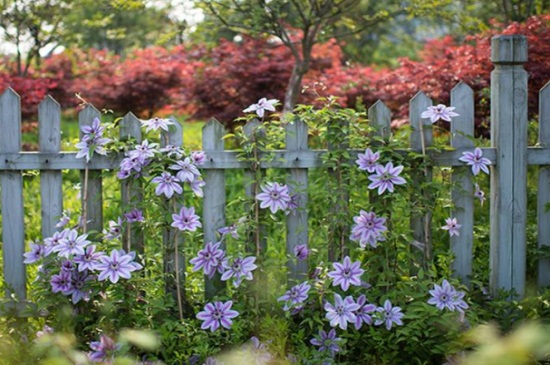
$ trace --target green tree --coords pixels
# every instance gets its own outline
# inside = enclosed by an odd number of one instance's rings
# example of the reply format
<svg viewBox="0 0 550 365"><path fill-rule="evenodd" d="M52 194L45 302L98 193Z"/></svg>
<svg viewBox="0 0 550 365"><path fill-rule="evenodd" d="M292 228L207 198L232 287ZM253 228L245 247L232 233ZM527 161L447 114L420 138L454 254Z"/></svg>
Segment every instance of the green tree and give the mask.
<svg viewBox="0 0 550 365"><path fill-rule="evenodd" d="M317 43L331 37L340 38L372 30L379 24L384 23L400 15L422 15L431 14L452 4L452 0L410 0L406 1L352 0L275 0L271 1L261 0L197 0L197 4L212 16L219 24L231 29L253 35L264 34L274 36L290 49L294 59L294 64L287 88L283 107L285 111L292 110L301 90L302 80L310 65L313 46Z"/></svg>

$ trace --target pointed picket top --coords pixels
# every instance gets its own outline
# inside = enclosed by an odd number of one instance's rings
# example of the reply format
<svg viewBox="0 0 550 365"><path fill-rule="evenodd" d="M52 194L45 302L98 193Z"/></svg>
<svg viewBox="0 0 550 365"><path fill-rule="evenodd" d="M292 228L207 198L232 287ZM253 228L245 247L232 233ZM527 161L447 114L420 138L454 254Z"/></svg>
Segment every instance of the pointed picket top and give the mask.
<svg viewBox="0 0 550 365"><path fill-rule="evenodd" d="M372 135L378 136L384 139L390 138L391 132L391 113L390 109L386 106L384 102L378 99L368 110L368 117L370 125L375 129Z"/></svg>
<svg viewBox="0 0 550 365"><path fill-rule="evenodd" d="M19 152L21 149L21 120L20 97L13 89L9 88L0 97L0 152Z"/></svg>
<svg viewBox="0 0 550 365"><path fill-rule="evenodd" d="M456 108L453 110L460 115L452 118L451 124L451 145L455 148L472 147L474 144L471 138L474 136L474 97L473 90L468 85L463 82L459 82L451 91L451 106Z"/></svg>
<svg viewBox="0 0 550 365"><path fill-rule="evenodd" d="M246 136L250 138L254 136L255 132L260 125L261 127L261 124L259 120L257 119L253 119L249 121L248 121L243 128L243 130Z"/></svg>
<svg viewBox="0 0 550 365"><path fill-rule="evenodd" d="M58 152L60 149L61 130L60 126L61 114L61 109L59 103L48 94L39 105L38 109L39 131L39 146L41 152Z"/></svg>
<svg viewBox="0 0 550 365"><path fill-rule="evenodd" d="M93 105L89 104L87 106L78 113L78 122L80 127L87 125L92 125L94 119L96 118L100 119L101 118L101 114ZM80 135L82 138L83 132L82 134L82 130L80 130Z"/></svg>
<svg viewBox="0 0 550 365"><path fill-rule="evenodd" d="M409 112L410 123L413 130L410 137L411 148L420 150L422 146L422 138L420 134L421 127L423 129L424 141L425 147L432 145L432 133L431 122L429 118L421 118L422 112L426 111L428 107L433 105L432 101L424 92L420 91L410 100L409 107L410 105Z"/></svg>
<svg viewBox="0 0 550 365"><path fill-rule="evenodd" d="M286 147L287 149L304 150L308 150L308 126L303 120L296 118L293 122L286 125L286 137L285 135Z"/></svg>
<svg viewBox="0 0 550 365"><path fill-rule="evenodd" d="M220 149L223 150L225 145L223 138L226 132L225 128L219 121L212 117L202 128L202 144L203 150L216 150Z"/></svg>
<svg viewBox="0 0 550 365"><path fill-rule="evenodd" d="M170 145L179 147L183 147L183 128L179 121L173 116L170 116L168 119L174 124L169 126L169 131L167 132L163 130L161 132L161 145L163 146Z"/></svg>
<svg viewBox="0 0 550 365"><path fill-rule="evenodd" d="M550 101L550 82L547 82L541 89L539 93L539 143L541 147L550 147Z"/></svg>
<svg viewBox="0 0 550 365"><path fill-rule="evenodd" d="M132 112L128 112L123 118L120 123L120 137L122 139L131 137L135 138L138 143L140 143L142 139L141 121Z"/></svg>

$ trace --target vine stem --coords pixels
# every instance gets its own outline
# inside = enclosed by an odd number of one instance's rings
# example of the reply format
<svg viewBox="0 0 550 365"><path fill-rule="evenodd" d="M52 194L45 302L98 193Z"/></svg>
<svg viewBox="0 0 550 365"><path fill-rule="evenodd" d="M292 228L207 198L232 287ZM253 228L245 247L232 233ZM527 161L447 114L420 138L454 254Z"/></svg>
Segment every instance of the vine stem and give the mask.
<svg viewBox="0 0 550 365"><path fill-rule="evenodd" d="M132 223L128 223L127 226L127 233L126 231L127 239L126 247L127 252L130 252L131 248L131 233ZM126 196L126 202L129 202L130 200L130 192L129 185L128 183L128 187L125 192Z"/></svg>
<svg viewBox="0 0 550 365"><path fill-rule="evenodd" d="M84 175L84 183L82 197L82 201L83 205L82 210L82 215L83 233L85 234L87 231L87 209L88 191L89 169L89 167L87 163L86 165Z"/></svg>
<svg viewBox="0 0 550 365"><path fill-rule="evenodd" d="M424 252L426 263L430 260L431 254L431 249L429 241L430 239L429 224L429 220L427 214L423 218L424 228L424 232L425 248ZM420 128L421 144L422 152L423 156L426 156L426 144L424 134L424 124L421 119L420 124ZM428 170L427 166L424 166L424 174L426 178L428 175Z"/></svg>
<svg viewBox="0 0 550 365"><path fill-rule="evenodd" d="M181 297L180 279L179 270L179 260L178 239L179 231L180 230L176 229L174 237L174 260L175 270L176 288L178 308L180 319L183 323L183 305ZM173 201L173 206L175 212L176 209L176 203L174 198Z"/></svg>

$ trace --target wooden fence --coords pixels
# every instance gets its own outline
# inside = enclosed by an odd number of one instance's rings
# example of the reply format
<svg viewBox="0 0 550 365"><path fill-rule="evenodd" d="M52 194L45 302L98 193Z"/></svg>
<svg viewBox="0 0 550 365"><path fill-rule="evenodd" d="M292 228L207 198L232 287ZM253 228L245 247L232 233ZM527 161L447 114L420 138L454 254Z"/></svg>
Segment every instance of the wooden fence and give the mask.
<svg viewBox="0 0 550 365"><path fill-rule="evenodd" d="M550 245L550 212L545 211L545 204L550 201L550 87L546 86L540 91L539 142L536 147L527 147L527 72L522 68L527 59L527 42L524 36L498 36L492 39L492 58L495 68L491 76L491 147L483 149L483 155L491 160L490 225L490 261L492 290L514 288L522 297L525 293L527 186L527 165L539 165L538 205L538 227L539 246ZM21 152L20 117L19 97L10 89L0 97L0 179L2 195L2 231L4 267L4 278L7 285L21 299L26 298L26 276L23 254L25 250L22 170L39 170L41 180L42 232L45 238L56 230L55 225L62 213L63 201L61 169L89 170L89 178L85 188L88 199L85 203L88 216L91 220L88 229L101 231L103 227L101 170L117 168L121 158L97 156L87 165L84 159L77 159L74 152L60 151L60 106L49 96L39 105L39 152ZM452 191L454 215L462 225L460 236L451 236L451 248L456 256L453 265L455 274L467 283L472 270L474 199L470 171L459 159L464 151L473 151L474 145L470 137L474 132L474 112L473 91L466 84L460 83L451 91L451 103L461 115L451 122L453 149L436 153L427 151L434 166L451 166L453 186L462 186ZM216 240L216 231L225 225L225 169L249 169L249 164L238 159L238 152L225 150L223 136L225 132L221 124L212 119L203 129L203 147L208 161L201 167L206 170L202 221L205 242ZM275 159L261 163L261 168L287 169L289 181L308 187L308 169L323 166L322 155L327 151L308 149L308 127L300 121L287 126L286 149L275 151ZM410 102L410 122L413 129L410 140L410 149L419 151L423 142L428 147L433 142L429 119L420 118L421 113L433 102L421 91ZM287 249L290 254L296 245L308 243L307 193L302 192L297 214L287 216ZM368 118L382 136L390 133L390 112L383 102L379 101L368 110ZM121 136L132 136L141 141L140 121L130 112L121 123ZM542 287L550 285L550 260L540 260L537 284ZM90 106L79 113L79 125L89 125L100 112ZM174 253L165 258L165 270L183 277L183 264L176 270L172 262L184 262L184 257L174 260ZM428 225L414 219L414 237L421 242L426 238ZM128 202L137 194L133 183L122 182L122 198ZM182 127L177 123L177 130L167 136L169 144L182 145ZM294 277L304 274L307 269L306 265L289 262L289 274ZM164 237L167 252L178 252L170 249L173 244L174 231L166 230ZM133 249L142 250L143 238L132 232ZM351 151L352 162L361 151ZM255 125L249 124L244 128L250 132ZM167 290L174 290L174 286L167 283ZM247 195L253 192L247 187Z"/></svg>

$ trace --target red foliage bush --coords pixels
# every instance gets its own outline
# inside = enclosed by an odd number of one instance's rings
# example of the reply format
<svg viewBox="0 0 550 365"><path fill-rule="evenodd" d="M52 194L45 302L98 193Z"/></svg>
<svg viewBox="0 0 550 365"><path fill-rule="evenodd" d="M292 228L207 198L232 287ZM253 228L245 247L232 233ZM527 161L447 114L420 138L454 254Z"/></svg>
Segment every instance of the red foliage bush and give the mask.
<svg viewBox="0 0 550 365"><path fill-rule="evenodd" d="M21 111L23 120L32 117L36 117L38 105L49 92L57 87L56 81L50 78L35 77L32 74L27 77L11 75L8 73L0 72L0 93L3 93L9 86L21 97Z"/></svg>

